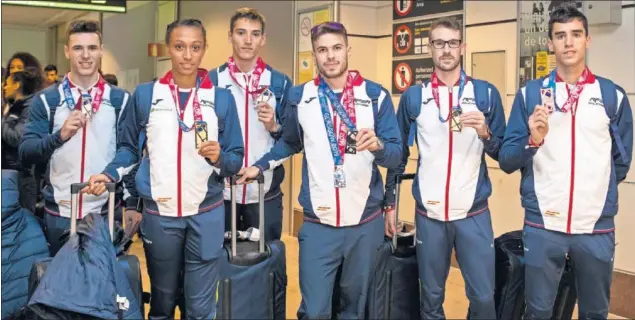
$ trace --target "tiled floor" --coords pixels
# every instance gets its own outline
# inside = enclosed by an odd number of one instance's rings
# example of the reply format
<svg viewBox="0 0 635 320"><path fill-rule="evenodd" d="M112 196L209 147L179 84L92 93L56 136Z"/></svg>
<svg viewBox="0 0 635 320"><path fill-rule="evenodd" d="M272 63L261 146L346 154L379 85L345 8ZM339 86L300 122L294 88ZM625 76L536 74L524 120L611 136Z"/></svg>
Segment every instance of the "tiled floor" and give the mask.
<svg viewBox="0 0 635 320"><path fill-rule="evenodd" d="M283 240L286 244L287 254L287 268L288 276L287 299L287 319L295 319L297 310L301 300L301 296L299 287L298 252L298 243L296 238L284 235ZM451 268L446 287L446 297L444 305L445 312L448 319L464 319L467 313L468 303L465 294L464 282L459 270L455 268ZM131 248L131 253L138 256L142 264L143 282L144 291L150 291L149 282L145 265L145 258L141 241L136 241ZM613 315L609 315L609 319L619 319L620 317ZM574 313L574 317L577 318L577 309ZM146 305L146 313L150 307ZM177 309L176 317L179 317Z"/></svg>

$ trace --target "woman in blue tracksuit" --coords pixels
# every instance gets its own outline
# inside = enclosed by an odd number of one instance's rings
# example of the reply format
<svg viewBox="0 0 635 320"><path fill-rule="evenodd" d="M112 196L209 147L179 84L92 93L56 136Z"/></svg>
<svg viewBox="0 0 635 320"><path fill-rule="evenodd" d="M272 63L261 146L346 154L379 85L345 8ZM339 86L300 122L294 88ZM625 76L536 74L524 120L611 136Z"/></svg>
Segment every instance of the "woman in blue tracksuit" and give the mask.
<svg viewBox="0 0 635 320"><path fill-rule="evenodd" d="M91 177L85 192L99 195L105 191L103 182L117 181L138 162L143 150L148 153L142 158L136 177L137 190L144 206L141 230L151 283L152 298L149 319L165 319L173 317L182 269L184 277L185 312L188 318L211 319L215 317L215 311L224 231L223 179L239 172L243 158L243 142L234 99L228 90L214 87L208 77L208 71L198 68L206 49L205 30L200 21L189 19L172 22L167 28L166 41L173 69L156 82L139 85L130 103L123 112L119 138L120 146L114 159L101 174Z"/></svg>

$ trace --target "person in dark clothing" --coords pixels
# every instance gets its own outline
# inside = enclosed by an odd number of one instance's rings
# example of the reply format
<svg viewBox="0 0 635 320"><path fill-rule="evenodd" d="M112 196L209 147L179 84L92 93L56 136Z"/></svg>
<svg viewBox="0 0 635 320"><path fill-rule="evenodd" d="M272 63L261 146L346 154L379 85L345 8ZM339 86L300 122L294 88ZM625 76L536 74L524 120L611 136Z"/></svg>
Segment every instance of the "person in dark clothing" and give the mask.
<svg viewBox="0 0 635 320"><path fill-rule="evenodd" d="M106 74L104 75L103 76L104 80L105 80L110 84L114 86L118 86L118 80L116 76L117 75L111 74Z"/></svg>
<svg viewBox="0 0 635 320"><path fill-rule="evenodd" d="M23 134L24 127L28 114L29 106L35 93L41 90L44 81L41 71L33 67L29 67L23 71L15 72L8 76L5 82L4 87L6 98L9 102L9 106L2 117L1 141L2 155L2 169L8 169L20 172L19 186L20 192L20 204L31 211L35 209L36 196L37 192L36 185L31 166L22 166L18 156L18 147Z"/></svg>

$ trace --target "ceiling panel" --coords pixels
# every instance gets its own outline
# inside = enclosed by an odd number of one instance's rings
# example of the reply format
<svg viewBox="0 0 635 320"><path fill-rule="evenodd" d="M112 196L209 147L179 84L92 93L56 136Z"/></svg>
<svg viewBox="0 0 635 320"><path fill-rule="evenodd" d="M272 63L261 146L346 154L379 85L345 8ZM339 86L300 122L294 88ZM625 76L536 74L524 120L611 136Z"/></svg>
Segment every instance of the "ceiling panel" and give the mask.
<svg viewBox="0 0 635 320"><path fill-rule="evenodd" d="M87 13L87 11L70 10L47 8L43 8L20 6L2 5L1 9L2 13L2 24L21 26L37 27L42 28L50 27L76 18Z"/></svg>

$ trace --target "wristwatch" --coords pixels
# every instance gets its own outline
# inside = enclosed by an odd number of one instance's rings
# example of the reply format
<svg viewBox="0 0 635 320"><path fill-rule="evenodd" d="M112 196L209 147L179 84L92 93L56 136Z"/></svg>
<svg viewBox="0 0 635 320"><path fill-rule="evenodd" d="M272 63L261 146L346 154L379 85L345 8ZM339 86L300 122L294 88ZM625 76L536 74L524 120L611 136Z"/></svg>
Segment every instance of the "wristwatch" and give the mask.
<svg viewBox="0 0 635 320"><path fill-rule="evenodd" d="M487 142L491 140L493 135L492 134L491 129L490 131L489 126L487 129L488 137L487 139L479 137L479 139L485 142Z"/></svg>

